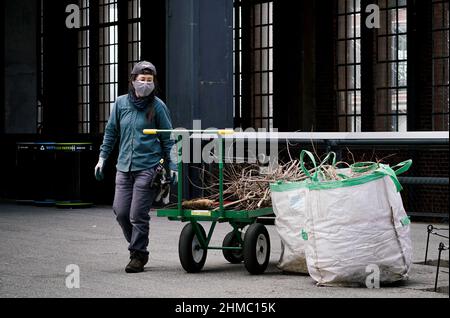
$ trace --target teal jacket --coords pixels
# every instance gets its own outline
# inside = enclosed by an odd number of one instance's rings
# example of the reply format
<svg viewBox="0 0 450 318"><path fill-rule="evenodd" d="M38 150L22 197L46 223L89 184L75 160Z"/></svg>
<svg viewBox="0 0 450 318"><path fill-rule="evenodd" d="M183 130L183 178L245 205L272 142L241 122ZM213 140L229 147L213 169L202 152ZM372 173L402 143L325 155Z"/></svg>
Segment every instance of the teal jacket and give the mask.
<svg viewBox="0 0 450 318"><path fill-rule="evenodd" d="M170 133L154 135L143 135L143 129L172 129L172 125L168 108L160 99L156 97L153 105L148 106L147 109L140 111L129 101L128 95L124 95L117 98L115 103L105 130L103 143L100 148L100 157L106 160L108 159L115 145L117 139L120 139L118 162L116 168L122 172L132 172L145 170L156 166L162 158L169 163L170 170L177 170L176 162L172 161L170 154L176 141L170 139ZM147 114L152 106L154 107L152 120L148 121Z"/></svg>

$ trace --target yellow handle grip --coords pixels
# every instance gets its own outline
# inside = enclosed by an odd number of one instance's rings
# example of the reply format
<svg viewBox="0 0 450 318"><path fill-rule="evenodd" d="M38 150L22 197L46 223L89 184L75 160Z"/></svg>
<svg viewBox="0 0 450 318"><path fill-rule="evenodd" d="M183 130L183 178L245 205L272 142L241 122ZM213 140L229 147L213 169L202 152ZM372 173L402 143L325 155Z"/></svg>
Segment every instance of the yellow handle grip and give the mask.
<svg viewBox="0 0 450 318"><path fill-rule="evenodd" d="M218 130L218 132L216 132L220 135L231 135L235 133L234 130Z"/></svg>
<svg viewBox="0 0 450 318"><path fill-rule="evenodd" d="M143 133L146 135L155 135L157 134L157 130L155 129L145 129Z"/></svg>
<svg viewBox="0 0 450 318"><path fill-rule="evenodd" d="M201 131L200 130L197 132L202 133L216 133L219 135L231 135L235 133L235 131L234 130L230 130L222 129L224 130L220 130L214 131L216 130L208 131L209 130ZM142 132L146 135L155 135L159 133L166 132L174 132L177 130L166 130L150 129L146 129ZM180 129L180 132L190 132L190 130L182 131ZM197 131L193 131L191 132L195 132Z"/></svg>

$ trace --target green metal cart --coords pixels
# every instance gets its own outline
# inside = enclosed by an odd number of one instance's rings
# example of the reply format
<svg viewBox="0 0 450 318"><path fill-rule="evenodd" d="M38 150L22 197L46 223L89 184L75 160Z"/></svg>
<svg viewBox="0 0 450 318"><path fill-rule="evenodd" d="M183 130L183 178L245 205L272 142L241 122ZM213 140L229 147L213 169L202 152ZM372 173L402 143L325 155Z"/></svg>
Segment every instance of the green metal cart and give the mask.
<svg viewBox="0 0 450 318"><path fill-rule="evenodd" d="M222 250L225 259L232 264L237 264L243 261L248 272L252 274L263 274L267 267L270 257L270 239L268 231L264 225L256 222L259 217L267 216L273 214L272 208L264 208L250 211L246 210L229 210L224 207L223 188L224 148L224 136L235 133L229 130L209 130L205 131L195 130L182 131L172 130L160 130L146 129L143 134L152 135L163 133L181 132L217 134L219 145L218 163L219 169L219 205L216 209L206 210L187 210L182 208L183 178L182 151L182 135L178 136L177 148L178 154L178 200L176 209L157 209L157 217L166 217L172 221L190 222L184 226L179 238L179 256L182 267L189 273L195 273L201 271L205 263L208 250ZM232 226L232 231L227 234L223 240L222 246L211 246L210 243L217 223L227 223ZM200 222L212 222L208 235ZM243 229L248 226L244 234Z"/></svg>

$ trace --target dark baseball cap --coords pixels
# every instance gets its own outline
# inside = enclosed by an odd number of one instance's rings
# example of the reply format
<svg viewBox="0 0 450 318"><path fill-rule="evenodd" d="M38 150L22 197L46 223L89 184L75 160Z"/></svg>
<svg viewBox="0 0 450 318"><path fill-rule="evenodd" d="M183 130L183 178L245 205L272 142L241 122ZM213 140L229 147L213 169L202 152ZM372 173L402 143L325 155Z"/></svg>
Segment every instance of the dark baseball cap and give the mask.
<svg viewBox="0 0 450 318"><path fill-rule="evenodd" d="M147 61L142 61L138 63L137 63L133 68L131 75L138 75L143 74L143 71L147 69L152 71L154 75L157 75L156 68L153 64Z"/></svg>

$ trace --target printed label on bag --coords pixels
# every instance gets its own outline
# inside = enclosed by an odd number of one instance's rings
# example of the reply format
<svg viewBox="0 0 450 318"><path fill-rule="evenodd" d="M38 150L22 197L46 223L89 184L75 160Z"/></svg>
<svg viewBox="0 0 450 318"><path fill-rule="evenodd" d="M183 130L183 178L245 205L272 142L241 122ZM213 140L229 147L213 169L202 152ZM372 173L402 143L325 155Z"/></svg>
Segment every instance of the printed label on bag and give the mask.
<svg viewBox="0 0 450 318"><path fill-rule="evenodd" d="M192 210L191 213L192 216L205 216L210 217L211 215L211 211L203 210Z"/></svg>
<svg viewBox="0 0 450 318"><path fill-rule="evenodd" d="M410 224L411 223L410 218L411 217L407 216L402 219L401 220L401 224L404 226L406 226Z"/></svg>
<svg viewBox="0 0 450 318"><path fill-rule="evenodd" d="M289 203L291 208L298 211L302 211L304 206L304 197L298 194L294 194L294 195L289 196Z"/></svg>
<svg viewBox="0 0 450 318"><path fill-rule="evenodd" d="M308 239L308 234L303 228L301 234L301 235L304 241L307 241Z"/></svg>

